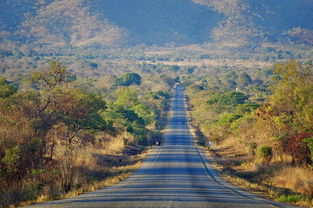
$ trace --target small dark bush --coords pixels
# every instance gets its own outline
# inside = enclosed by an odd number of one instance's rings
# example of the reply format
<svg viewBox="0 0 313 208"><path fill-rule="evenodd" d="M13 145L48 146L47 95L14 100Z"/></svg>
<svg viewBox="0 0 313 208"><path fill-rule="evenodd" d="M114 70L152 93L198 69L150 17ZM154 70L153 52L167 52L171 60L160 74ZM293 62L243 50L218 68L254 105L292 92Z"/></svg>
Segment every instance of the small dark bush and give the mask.
<svg viewBox="0 0 313 208"><path fill-rule="evenodd" d="M269 157L272 156L272 147L270 146L260 146L258 149L258 155L265 158L265 157Z"/></svg>

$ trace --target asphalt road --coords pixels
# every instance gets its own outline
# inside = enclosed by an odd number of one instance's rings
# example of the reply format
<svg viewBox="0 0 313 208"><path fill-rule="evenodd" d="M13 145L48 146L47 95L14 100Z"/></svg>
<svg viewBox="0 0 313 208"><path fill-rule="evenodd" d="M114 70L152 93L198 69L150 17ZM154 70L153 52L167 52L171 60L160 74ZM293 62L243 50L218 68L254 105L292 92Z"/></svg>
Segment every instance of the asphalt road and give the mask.
<svg viewBox="0 0 313 208"><path fill-rule="evenodd" d="M219 178L215 171L209 167L209 163L200 150L192 145L192 139L188 129L185 110L183 88L178 86L175 92L172 103L172 114L168 123L168 131L163 145L154 149L143 164L141 168L128 179L114 186L93 192L87 193L74 198L63 200L49 202L33 206L43 208L49 207L94 208L110 208L151 207L160 208L181 207L192 208L190 207L223 208L235 207L243 208L292 207L286 205L266 200L249 193L245 192L238 188L231 185Z"/></svg>

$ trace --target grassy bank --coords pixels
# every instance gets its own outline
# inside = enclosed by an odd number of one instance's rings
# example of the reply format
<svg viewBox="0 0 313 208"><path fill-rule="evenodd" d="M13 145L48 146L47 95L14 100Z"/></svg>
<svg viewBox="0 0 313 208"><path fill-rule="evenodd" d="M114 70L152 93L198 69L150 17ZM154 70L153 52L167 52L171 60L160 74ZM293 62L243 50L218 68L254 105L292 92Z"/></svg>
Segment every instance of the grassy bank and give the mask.
<svg viewBox="0 0 313 208"><path fill-rule="evenodd" d="M96 156L102 159L101 165L98 165L98 168L94 168L93 170L85 171L80 177L85 179L84 183L79 184L77 187L68 192L63 194L61 193L54 195L49 195L43 194L36 198L36 199L23 202L18 206L10 205L11 208L29 205L43 202L53 200L64 199L74 197L79 195L83 193L90 192L110 186L114 185L127 178L135 171L140 168L142 161L146 158L147 154L151 151L151 148L139 148L131 150L132 155L128 154L124 154L108 155L104 154ZM88 164L91 165L96 165L94 164Z"/></svg>
<svg viewBox="0 0 313 208"><path fill-rule="evenodd" d="M217 170L220 176L234 185L243 188L243 189L269 199L281 202L300 205L300 206L311 207L313 206L313 198L308 194L303 194L310 187L312 171L311 169L301 166L294 166L290 164L262 160L245 148L232 138L231 141L225 141L220 144L214 144L210 147L207 147L207 139L198 126L197 122L194 119L190 124L192 134L195 140L195 144L204 151L205 155L209 158L212 167Z"/></svg>
<svg viewBox="0 0 313 208"><path fill-rule="evenodd" d="M311 170L301 167L295 167L287 165L282 166L281 164L269 163L258 164L254 163L255 158L251 157L246 154L244 154L240 151L236 151L230 147L215 147L211 149L205 149L206 154L212 163L211 164L220 174L223 178L235 185L261 196L269 198L276 201L295 204L308 207L312 207L313 203L313 198L307 194L303 194L294 190L296 187L304 189L308 182L308 178L310 178ZM278 184L279 181L286 184L282 185ZM288 186L291 188L284 188ZM305 176L305 178L301 177Z"/></svg>

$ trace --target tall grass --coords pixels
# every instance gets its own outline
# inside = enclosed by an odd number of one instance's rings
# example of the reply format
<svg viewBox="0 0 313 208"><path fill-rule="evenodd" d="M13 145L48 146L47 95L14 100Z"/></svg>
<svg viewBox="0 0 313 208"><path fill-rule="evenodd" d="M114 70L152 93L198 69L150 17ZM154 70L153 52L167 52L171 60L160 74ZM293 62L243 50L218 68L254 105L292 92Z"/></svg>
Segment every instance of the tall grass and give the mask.
<svg viewBox="0 0 313 208"><path fill-rule="evenodd" d="M83 146L79 145L68 147L60 143L56 146L54 160L49 162L46 169L32 171L30 176L31 180L27 178L19 184L14 185L6 192L0 195L0 208L24 206L31 204L52 200L72 197L80 194L109 186L115 184L128 177L134 171L140 167L140 163L144 158L147 152L141 152L142 148L132 150L132 156L128 155L123 152L128 145L134 144L135 138L127 132L112 136L104 134L96 136L97 140L92 143Z"/></svg>
<svg viewBox="0 0 313 208"><path fill-rule="evenodd" d="M293 190L299 193L305 194L313 196L313 178L312 176L313 172L311 169L302 167L286 167L281 170L277 172L275 178L274 176L273 182L275 185Z"/></svg>

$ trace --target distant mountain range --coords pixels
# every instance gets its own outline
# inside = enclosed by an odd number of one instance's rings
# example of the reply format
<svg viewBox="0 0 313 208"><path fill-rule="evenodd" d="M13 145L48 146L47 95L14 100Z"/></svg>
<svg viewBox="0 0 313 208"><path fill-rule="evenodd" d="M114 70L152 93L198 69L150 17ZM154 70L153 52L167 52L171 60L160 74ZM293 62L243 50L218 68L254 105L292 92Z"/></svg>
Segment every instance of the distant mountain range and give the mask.
<svg viewBox="0 0 313 208"><path fill-rule="evenodd" d="M91 1L83 0L1 0L0 5L0 42L6 42L10 41L25 44L46 45L56 47L108 47L125 45L129 46L143 44L150 45L155 44L159 45L170 44L179 45L208 42L214 41L224 45L233 47L257 44L266 41L273 41L288 40L296 43L313 45L313 0L185 0L95 0Z"/></svg>
<svg viewBox="0 0 313 208"><path fill-rule="evenodd" d="M276 41L287 38L292 41L296 41L300 43L313 44L312 38L313 36L313 0L231 0L192 0L224 15L223 21L219 22L218 27L214 28L212 33L215 40L218 41L231 44L251 44L251 42L265 41Z"/></svg>

